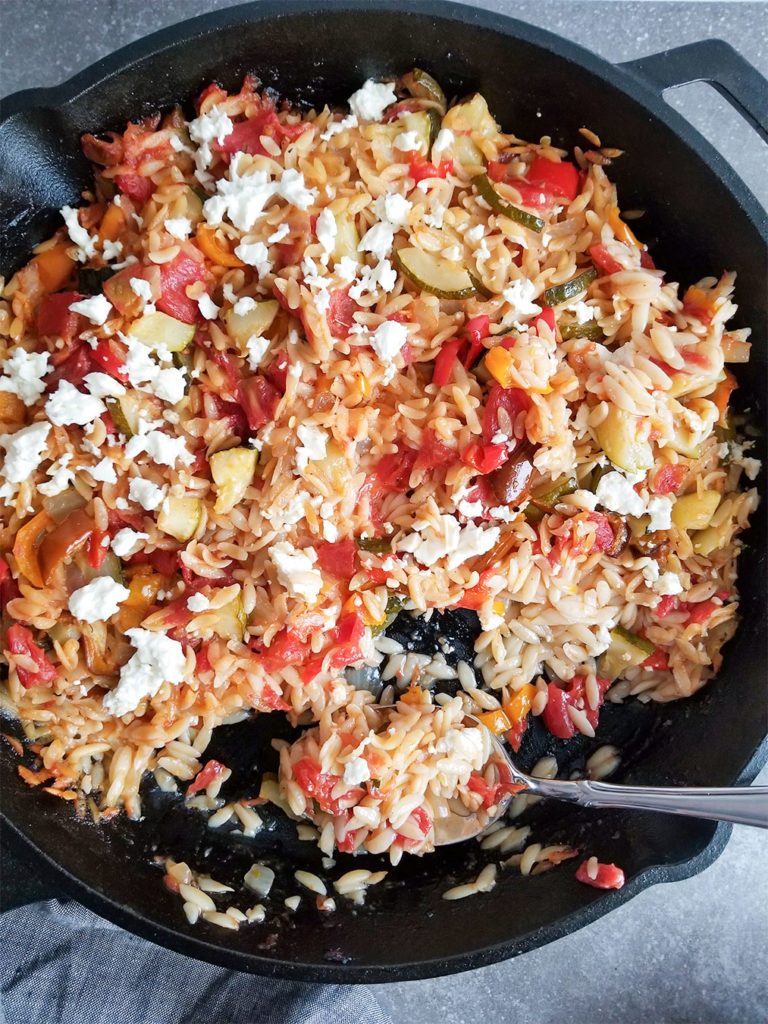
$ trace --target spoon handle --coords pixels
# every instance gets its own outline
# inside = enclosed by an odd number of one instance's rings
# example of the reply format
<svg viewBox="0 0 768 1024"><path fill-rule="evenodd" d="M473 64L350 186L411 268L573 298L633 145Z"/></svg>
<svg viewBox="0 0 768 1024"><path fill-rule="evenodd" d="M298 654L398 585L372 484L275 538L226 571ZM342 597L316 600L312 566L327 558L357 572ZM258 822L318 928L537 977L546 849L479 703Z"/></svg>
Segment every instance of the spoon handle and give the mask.
<svg viewBox="0 0 768 1024"><path fill-rule="evenodd" d="M540 795L577 803L589 807L632 808L723 821L768 828L768 787L712 788L668 788L620 785L588 780L568 781L531 779L530 791Z"/></svg>

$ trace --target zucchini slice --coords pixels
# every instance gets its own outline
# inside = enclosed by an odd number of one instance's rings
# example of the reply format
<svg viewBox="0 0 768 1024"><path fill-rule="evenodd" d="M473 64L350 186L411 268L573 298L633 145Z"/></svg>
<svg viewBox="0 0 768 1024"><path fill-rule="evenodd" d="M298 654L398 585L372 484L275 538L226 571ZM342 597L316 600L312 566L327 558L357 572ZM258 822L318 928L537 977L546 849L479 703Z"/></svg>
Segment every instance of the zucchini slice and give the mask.
<svg viewBox="0 0 768 1024"><path fill-rule="evenodd" d="M169 497L163 502L157 518L157 526L164 532L182 542L189 540L195 533L200 523L202 516L202 500L191 496Z"/></svg>
<svg viewBox="0 0 768 1024"><path fill-rule="evenodd" d="M356 263L361 263L362 257L358 249L360 238L353 216L347 212L335 214L335 219L337 231L333 252L334 261L338 261L345 257L352 258Z"/></svg>
<svg viewBox="0 0 768 1024"><path fill-rule="evenodd" d="M214 454L209 457L209 463L213 480L216 486L217 495L214 510L219 515L229 512L243 497L253 478L258 458L258 452L254 449L242 447L235 447Z"/></svg>
<svg viewBox="0 0 768 1024"><path fill-rule="evenodd" d="M155 350L163 344L170 352L178 352L184 350L194 338L196 331L196 325L184 323L162 312L158 311L143 316L133 323L129 332L129 336L143 343L151 350Z"/></svg>
<svg viewBox="0 0 768 1024"><path fill-rule="evenodd" d="M671 517L675 525L680 529L695 531L703 530L709 527L714 514L720 503L721 495L717 490L705 490L701 494L693 493L681 496L675 502L672 508Z"/></svg>
<svg viewBox="0 0 768 1024"><path fill-rule="evenodd" d="M637 440L639 421L638 417L612 404L607 416L596 428L598 440L605 453L613 464L628 472L635 472L651 469L654 463L652 449L649 442Z"/></svg>
<svg viewBox="0 0 768 1024"><path fill-rule="evenodd" d="M129 439L139 432L139 425L142 418L150 422L155 418L155 403L147 396L135 390L129 390L118 398L107 397L104 401L118 431Z"/></svg>
<svg viewBox="0 0 768 1024"><path fill-rule="evenodd" d="M225 314L225 320L227 327L227 332L244 352L248 340L254 335L261 336L270 328L279 310L279 304L275 299L264 301L259 301L254 308L243 314L236 314L231 307Z"/></svg>
<svg viewBox="0 0 768 1024"><path fill-rule="evenodd" d="M508 203L498 194L486 173L479 173L472 178L472 183L479 194L491 208L494 212L503 215L527 228L536 232L541 232L544 226L544 222L541 218Z"/></svg>
<svg viewBox="0 0 768 1024"><path fill-rule="evenodd" d="M597 675L612 682L627 670L640 664L653 654L656 648L651 642L621 627L616 627L611 632L611 643L609 647L599 658L597 664Z"/></svg>
<svg viewBox="0 0 768 1024"><path fill-rule="evenodd" d="M598 276L598 271L592 267L565 283L547 289L544 294L544 306L551 307L566 302L585 292L588 287Z"/></svg>
<svg viewBox="0 0 768 1024"><path fill-rule="evenodd" d="M445 111L447 100L444 92L438 82L428 73L418 68L414 69L402 77L402 85L413 98L425 99L435 102Z"/></svg>
<svg viewBox="0 0 768 1024"><path fill-rule="evenodd" d="M526 518L529 522L538 522L543 518L544 512L538 505L551 507L555 505L560 498L577 490L579 485L575 476L564 475L559 480L546 490L539 490L530 496L529 502L524 511Z"/></svg>
<svg viewBox="0 0 768 1024"><path fill-rule="evenodd" d="M476 295L476 289L467 270L463 265L448 260L440 256L426 252L414 247L407 247L393 252L393 259L399 269L420 288L443 299L465 299Z"/></svg>

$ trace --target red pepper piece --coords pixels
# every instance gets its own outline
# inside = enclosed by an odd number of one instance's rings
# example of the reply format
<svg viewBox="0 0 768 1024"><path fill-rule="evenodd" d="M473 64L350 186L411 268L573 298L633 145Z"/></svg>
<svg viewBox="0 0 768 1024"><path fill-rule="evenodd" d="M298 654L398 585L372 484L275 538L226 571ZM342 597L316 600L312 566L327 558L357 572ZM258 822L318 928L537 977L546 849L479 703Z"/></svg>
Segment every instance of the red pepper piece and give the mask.
<svg viewBox="0 0 768 1024"><path fill-rule="evenodd" d="M340 340L347 339L355 323L354 314L361 309L357 302L349 296L349 285L347 288L330 291L330 301L326 314L326 318L331 335Z"/></svg>
<svg viewBox="0 0 768 1024"><path fill-rule="evenodd" d="M206 764L200 771L187 789L186 794L188 797L207 788L208 785L221 775L228 771L227 767L215 760L211 759Z"/></svg>
<svg viewBox="0 0 768 1024"><path fill-rule="evenodd" d="M37 331L41 337L61 337L68 345L82 328L83 318L80 314L70 311L70 306L85 297L79 293L73 291L44 295L41 300L36 319Z"/></svg>
<svg viewBox="0 0 768 1024"><path fill-rule="evenodd" d="M355 544L351 537L337 542L324 542L316 546L319 565L324 572L341 579L350 580L358 570L358 552Z"/></svg>
<svg viewBox="0 0 768 1024"><path fill-rule="evenodd" d="M240 382L238 390L238 399L245 413L249 428L254 431L274 420L276 410L281 397L277 389L263 376L258 374Z"/></svg>
<svg viewBox="0 0 768 1024"><path fill-rule="evenodd" d="M104 539L109 539L109 533L105 531L101 531L95 530L88 539L86 551L88 563L93 569L97 570L102 566L108 550L108 546L103 543Z"/></svg>
<svg viewBox="0 0 768 1024"><path fill-rule="evenodd" d="M596 875L593 879L588 872L589 861L584 861L577 870L575 876L578 881L593 887L601 889L621 889L625 883L625 876L623 871L614 864L607 864L598 862Z"/></svg>
<svg viewBox="0 0 768 1024"><path fill-rule="evenodd" d="M613 257L605 246L601 244L597 244L590 247L589 254L597 268L605 274L609 275L623 271L624 267Z"/></svg>
<svg viewBox="0 0 768 1024"><path fill-rule="evenodd" d="M444 343L435 360L432 382L437 386L441 387L446 385L450 380L462 341L458 339L453 339Z"/></svg>
<svg viewBox="0 0 768 1024"><path fill-rule="evenodd" d="M506 444L481 444L477 442L471 442L461 455L461 461L475 468L479 473L486 475L503 465L509 458Z"/></svg>
<svg viewBox="0 0 768 1024"><path fill-rule="evenodd" d="M90 357L99 369L116 379L123 382L129 380L124 357L124 354L118 353L106 339L100 339L95 348L90 350Z"/></svg>
<svg viewBox="0 0 768 1024"><path fill-rule="evenodd" d="M430 162L417 151L412 151L409 155L410 178L411 176L416 183L426 178L444 178L453 171L453 161L450 159L443 160L437 165Z"/></svg>
<svg viewBox="0 0 768 1024"><path fill-rule="evenodd" d="M19 667L17 669L19 681L26 690L37 685L46 685L52 683L58 676L58 672L41 647L36 643L30 630L14 622L8 629L6 635L7 650L14 655L22 655L32 659L37 666L35 670Z"/></svg>
<svg viewBox="0 0 768 1024"><path fill-rule="evenodd" d="M155 303L157 309L185 323L191 324L200 321L201 315L197 302L186 295L186 287L207 277L204 264L181 252L169 263L161 264L161 296Z"/></svg>
<svg viewBox="0 0 768 1024"><path fill-rule="evenodd" d="M115 184L119 190L142 205L147 202L155 190L155 186L151 178L136 174L128 173L115 175Z"/></svg>

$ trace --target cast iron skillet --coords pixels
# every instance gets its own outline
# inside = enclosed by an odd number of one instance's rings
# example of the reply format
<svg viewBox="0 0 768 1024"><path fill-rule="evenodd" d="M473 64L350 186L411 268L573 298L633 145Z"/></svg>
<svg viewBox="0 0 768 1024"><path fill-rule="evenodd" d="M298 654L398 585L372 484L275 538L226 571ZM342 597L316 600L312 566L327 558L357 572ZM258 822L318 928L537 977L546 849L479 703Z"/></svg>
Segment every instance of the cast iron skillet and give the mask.
<svg viewBox="0 0 768 1024"><path fill-rule="evenodd" d="M7 273L23 262L30 248L60 224L56 209L77 199L91 177L78 145L81 132L121 127L125 120L193 97L212 79L232 90L250 70L287 98L307 104L342 104L366 77L401 73L415 65L430 70L453 97L480 89L502 125L529 139L551 131L557 144L570 147L581 140L576 129L587 124L607 143L628 152L612 169L624 206L647 209L641 230L660 266L685 284L728 267L738 270L739 323L753 326L753 358L739 395L761 423L765 406L767 257L765 213L725 161L661 100L664 87L705 77L766 132L765 83L727 44L710 40L616 67L557 37L513 20L452 4L420 0L401 11L394 2L266 3L229 9L158 33L120 51L56 89L26 92L7 99L0 129L0 186L4 192L1 270ZM358 911L339 901L337 914L320 914L306 897L295 915L280 912L283 897L299 890L291 875L298 866L318 870L320 858L312 844L298 842L275 821L252 841L207 830L201 817L148 785L144 797L146 816L137 823L121 818L99 828L75 822L68 807L21 784L6 745L0 756L4 816L11 832L60 885L102 915L160 944L231 968L308 980L365 982L426 977L480 966L524 952L583 926L653 883L688 877L714 861L728 840L729 826L658 815L586 812L560 805L540 806L533 818L536 839L569 841L623 867L629 880L621 892L601 893L575 882L571 864L531 880L507 870L492 894L448 903L440 895L449 885L472 876L484 862L476 843L446 849L422 859L406 858ZM743 621L718 680L693 699L676 704L607 706L595 742L579 738L557 747L561 770L577 770L594 747L612 741L625 749L622 782L726 786L751 781L767 756L764 738L765 502L748 537L751 545L742 561ZM166 892L151 857L156 852L210 868L217 878L238 883L254 858L271 859L279 873L267 923L233 932L185 924L178 898ZM209 752L236 769L226 795L254 795L266 761L257 738L267 719L220 729ZM453 615L440 626L455 638L457 658L471 641L472 622ZM550 747L547 737L532 728L520 756L527 768ZM333 877L361 862L341 855ZM432 626L414 639L429 647ZM414 633L398 622L401 637Z"/></svg>

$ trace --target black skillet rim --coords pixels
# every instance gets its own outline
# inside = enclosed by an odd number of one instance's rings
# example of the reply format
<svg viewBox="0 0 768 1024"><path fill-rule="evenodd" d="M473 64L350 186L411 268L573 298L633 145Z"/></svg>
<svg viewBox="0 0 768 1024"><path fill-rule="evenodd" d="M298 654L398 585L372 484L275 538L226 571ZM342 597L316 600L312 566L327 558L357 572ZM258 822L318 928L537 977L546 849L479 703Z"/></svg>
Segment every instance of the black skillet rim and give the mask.
<svg viewBox="0 0 768 1024"><path fill-rule="evenodd" d="M650 866L633 877L622 890L597 894L589 904L518 939L483 949L408 965L375 967L351 964L303 965L244 953L180 933L160 925L98 893L42 852L22 829L0 812L0 817L11 838L63 885L63 889L95 912L138 935L176 952L240 971L313 982L368 983L421 979L474 969L517 956L576 931L618 907L652 884L678 881L702 872L721 855L730 837L732 825L718 824L709 843L694 857L676 863ZM730 191L762 237L768 240L768 215L727 161L641 77L560 36L508 16L443 0L409 0L406 11L478 26L556 52L642 104L648 112L661 121L716 173L724 187ZM83 92L139 61L178 43L250 20L260 21L328 11L403 12L402 0L338 0L315 3L310 0L268 0L264 2L240 4L161 29L106 56L57 86L20 91L3 99L0 124L13 115L40 106L61 109ZM749 785L768 759L768 734L761 742L733 785Z"/></svg>

